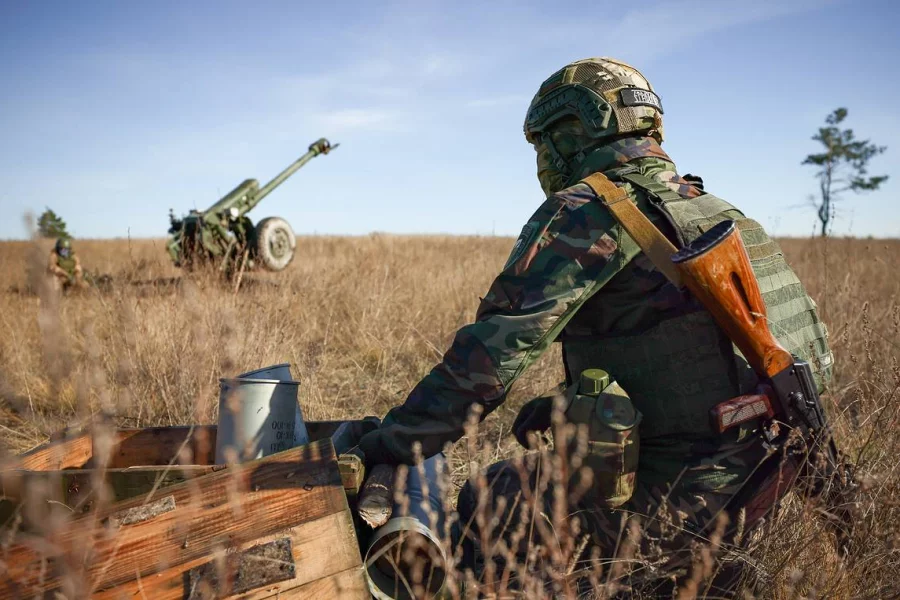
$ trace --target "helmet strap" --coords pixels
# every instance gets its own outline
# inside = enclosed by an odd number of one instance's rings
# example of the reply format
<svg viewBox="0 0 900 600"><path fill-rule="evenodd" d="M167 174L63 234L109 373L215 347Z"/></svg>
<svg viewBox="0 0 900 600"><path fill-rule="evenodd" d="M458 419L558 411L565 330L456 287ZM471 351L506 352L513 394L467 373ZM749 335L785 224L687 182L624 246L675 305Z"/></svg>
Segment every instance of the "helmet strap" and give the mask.
<svg viewBox="0 0 900 600"><path fill-rule="evenodd" d="M546 146L554 165L561 174L565 177L571 177L572 169L568 162L561 154L553 143L551 135L549 132L543 132L541 136L541 142Z"/></svg>

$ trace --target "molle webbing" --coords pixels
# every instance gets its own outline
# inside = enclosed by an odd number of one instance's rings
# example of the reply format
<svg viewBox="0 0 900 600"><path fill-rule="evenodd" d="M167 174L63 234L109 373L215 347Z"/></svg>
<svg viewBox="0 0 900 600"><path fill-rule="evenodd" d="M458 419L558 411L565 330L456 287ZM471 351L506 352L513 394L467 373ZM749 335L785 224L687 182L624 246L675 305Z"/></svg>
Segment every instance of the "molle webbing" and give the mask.
<svg viewBox="0 0 900 600"><path fill-rule="evenodd" d="M763 299L767 307L770 330L782 345L792 353L806 360L811 365L817 385L821 392L830 373L833 357L827 342L827 330L824 323L820 321L815 302L808 296L796 275L786 264L782 256L779 254L767 259L751 262L758 280Z"/></svg>
<svg viewBox="0 0 900 600"><path fill-rule="evenodd" d="M686 245L726 218L735 221L750 259L766 307L771 332L786 349L810 363L818 386L822 390L832 362L832 355L827 343L827 332L824 325L819 319L815 303L808 295L796 275L784 259L783 253L777 243L771 239L759 223L746 217L731 204L709 193L695 198L683 198L661 183L626 167L617 173L623 179L641 189L651 197L652 203L669 218ZM743 394L748 391L747 386L754 386L756 380L739 351L735 348L738 359L738 374Z"/></svg>
<svg viewBox="0 0 900 600"><path fill-rule="evenodd" d="M653 179L642 174L630 167L627 167L618 171L617 175L623 179L632 183L642 189L657 202L678 201L683 199L681 196L663 184Z"/></svg>
<svg viewBox="0 0 900 600"><path fill-rule="evenodd" d="M610 288L610 301L640 303L630 314L646 314L645 319L618 333L610 330L619 324L595 317L593 312L575 317L578 328L564 340L567 373L578 373L587 368L603 368L626 389L643 417L641 437L665 445L666 439L705 440L713 435L708 423L708 411L713 405L737 395L754 391L759 379L708 312L671 295L657 294L652 297L628 297L624 283ZM786 349L810 362L820 388L831 359L824 327L819 321L814 304L783 257L780 247L768 237L762 227L725 201L709 194L685 199L660 182L645 176L632 166L608 174L613 179L620 178L628 183L620 188L602 176L585 179L625 230L637 241L629 226L628 207L639 210L632 200L638 192L647 194L651 205L673 226L681 244L690 243L711 227L728 218L736 221L767 308L772 333ZM616 278L641 277L641 267L630 263ZM584 305L602 317L604 290L598 291L598 302ZM656 264L670 257L657 258L645 253ZM655 236L665 237L656 229Z"/></svg>
<svg viewBox="0 0 900 600"><path fill-rule="evenodd" d="M708 312L699 311L662 321L650 329L635 335L605 336L601 338L570 338L565 341L567 366L572 373L600 365L611 374L628 393L637 409L645 416L639 428L641 437L649 439L677 436L687 439L704 439L712 436L707 413L711 407L737 394L737 385L733 378L734 357L730 350L731 344Z"/></svg>

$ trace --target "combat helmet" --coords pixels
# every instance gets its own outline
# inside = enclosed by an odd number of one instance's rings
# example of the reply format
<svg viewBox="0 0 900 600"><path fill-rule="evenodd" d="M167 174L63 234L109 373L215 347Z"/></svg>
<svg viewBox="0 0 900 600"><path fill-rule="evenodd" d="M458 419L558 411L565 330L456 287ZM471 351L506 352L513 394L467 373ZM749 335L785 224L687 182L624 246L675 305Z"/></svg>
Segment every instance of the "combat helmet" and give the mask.
<svg viewBox="0 0 900 600"><path fill-rule="evenodd" d="M555 167L561 174L568 176L576 170L584 156L583 150L573 157L566 158L554 145L550 134L557 123L564 119L578 118L585 134L599 146L612 138L644 131L661 142L663 137L662 120L663 110L660 99L644 76L636 68L615 59L601 57L581 60L571 63L555 73L543 82L528 109L524 124L526 140L535 145L545 144Z"/></svg>
<svg viewBox="0 0 900 600"><path fill-rule="evenodd" d="M72 252L72 248L71 239L64 237L62 237L57 239L55 246L55 250L58 255L64 258L66 258L70 256Z"/></svg>

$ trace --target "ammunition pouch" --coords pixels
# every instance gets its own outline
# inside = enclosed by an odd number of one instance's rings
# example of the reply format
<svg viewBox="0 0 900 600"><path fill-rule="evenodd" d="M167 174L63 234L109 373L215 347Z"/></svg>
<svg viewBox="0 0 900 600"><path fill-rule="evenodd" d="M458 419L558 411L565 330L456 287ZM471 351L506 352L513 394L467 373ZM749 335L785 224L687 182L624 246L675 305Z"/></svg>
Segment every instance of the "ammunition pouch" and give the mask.
<svg viewBox="0 0 900 600"><path fill-rule="evenodd" d="M615 508L627 502L634 493L639 455L639 424L642 417L623 388L600 369L590 369L582 373L581 381L565 390L568 403L566 415L568 421L587 431L587 452L583 463L594 473L590 497L598 504L606 508Z"/></svg>

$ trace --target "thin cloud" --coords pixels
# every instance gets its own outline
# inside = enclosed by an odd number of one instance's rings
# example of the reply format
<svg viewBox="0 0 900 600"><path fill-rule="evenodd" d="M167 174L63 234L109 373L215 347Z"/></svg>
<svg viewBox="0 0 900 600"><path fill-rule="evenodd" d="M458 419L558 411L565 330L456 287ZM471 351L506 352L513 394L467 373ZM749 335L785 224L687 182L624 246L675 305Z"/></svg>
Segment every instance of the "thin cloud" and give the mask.
<svg viewBox="0 0 900 600"><path fill-rule="evenodd" d="M376 130L380 131L397 129L399 122L399 115L391 111L371 108L356 108L331 111L317 114L313 120L320 126L335 131L360 130Z"/></svg>
<svg viewBox="0 0 900 600"><path fill-rule="evenodd" d="M753 2L713 0L685 0L680 2L666 2L653 6L627 12L606 37L605 45L610 48L626 49L629 60L643 63L671 51L687 41L714 32L742 25L765 21L781 16L818 10L844 0L765 0ZM641 44L635 44L634 32L641 31ZM677 26L678 22L687 26Z"/></svg>
<svg viewBox="0 0 900 600"><path fill-rule="evenodd" d="M670 0L623 11L621 18L609 20L603 28L601 44L597 42L597 23L592 19L566 19L550 23L534 20L527 25L529 29L517 33L534 42L535 46L555 53L561 47L566 48L566 55L583 57L607 55L627 60L638 66L642 66L698 38L714 32L765 21L789 15L817 11L847 0L758 0L751 2L740 0Z"/></svg>
<svg viewBox="0 0 900 600"><path fill-rule="evenodd" d="M463 57L447 53L433 54L425 56L418 65L418 71L425 77L455 77L460 75L466 71L466 66L467 62Z"/></svg>

